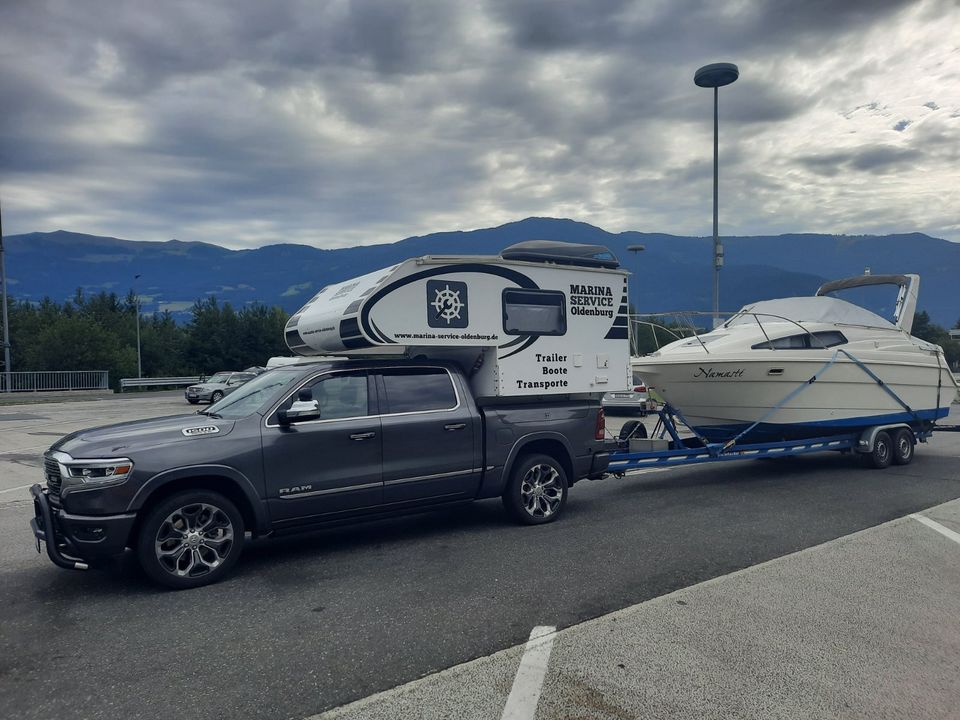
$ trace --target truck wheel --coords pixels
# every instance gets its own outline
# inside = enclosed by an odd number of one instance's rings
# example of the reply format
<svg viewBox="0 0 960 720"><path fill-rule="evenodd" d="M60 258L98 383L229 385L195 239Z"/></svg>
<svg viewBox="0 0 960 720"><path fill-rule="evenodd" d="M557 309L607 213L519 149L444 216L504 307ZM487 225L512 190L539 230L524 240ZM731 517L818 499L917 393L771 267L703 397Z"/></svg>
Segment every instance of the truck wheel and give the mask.
<svg viewBox="0 0 960 720"><path fill-rule="evenodd" d="M568 490L568 481L562 465L554 458L541 454L532 454L518 460L512 472L510 481L502 497L503 503L509 514L517 521L524 524L542 524L556 520L565 506Z"/></svg>
<svg viewBox="0 0 960 720"><path fill-rule="evenodd" d="M893 443L889 434L885 431L881 431L877 433L874 441L874 445L870 453L864 456L868 466L878 469L883 469L887 467L891 464L893 457Z"/></svg>
<svg viewBox="0 0 960 720"><path fill-rule="evenodd" d="M913 433L904 427L894 432L892 441L893 447L892 462L897 465L908 465L913 459L915 443Z"/></svg>
<svg viewBox="0 0 960 720"><path fill-rule="evenodd" d="M225 497L215 492L200 490L179 493L161 502L148 513L138 532L137 553L139 561L148 576L158 583L177 589L193 588L217 582L227 574L241 554L244 538L243 518L233 503Z"/></svg>
<svg viewBox="0 0 960 720"><path fill-rule="evenodd" d="M210 400L211 404L215 403L223 399L224 395L222 391L217 390L212 393Z"/></svg>

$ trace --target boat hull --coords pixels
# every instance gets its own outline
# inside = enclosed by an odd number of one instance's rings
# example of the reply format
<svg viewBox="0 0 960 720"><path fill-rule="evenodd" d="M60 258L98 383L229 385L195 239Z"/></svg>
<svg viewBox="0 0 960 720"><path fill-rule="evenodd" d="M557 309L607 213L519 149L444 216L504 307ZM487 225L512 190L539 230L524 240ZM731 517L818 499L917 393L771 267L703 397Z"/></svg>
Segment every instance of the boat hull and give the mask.
<svg viewBox="0 0 960 720"><path fill-rule="evenodd" d="M861 355L862 365L829 351L809 353L804 355L737 358L708 357L637 360L632 365L651 390L679 411L687 425L712 442L724 442L747 430L751 441L786 440L852 433L874 425L904 422L916 425L945 417L956 392L952 376L938 364L936 356L918 358L916 353L893 358L889 352ZM882 386L870 373L884 382Z"/></svg>

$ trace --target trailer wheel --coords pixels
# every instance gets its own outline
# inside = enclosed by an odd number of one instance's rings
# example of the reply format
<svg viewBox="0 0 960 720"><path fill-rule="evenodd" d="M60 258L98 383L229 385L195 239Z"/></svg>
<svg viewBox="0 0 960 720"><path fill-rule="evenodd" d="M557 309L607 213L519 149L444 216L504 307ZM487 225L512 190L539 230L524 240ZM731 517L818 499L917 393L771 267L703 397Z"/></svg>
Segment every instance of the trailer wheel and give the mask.
<svg viewBox="0 0 960 720"><path fill-rule="evenodd" d="M510 481L502 497L504 506L513 519L523 524L542 524L554 521L561 514L566 502L568 491L568 481L562 464L552 457L541 454L531 454L518 460L512 472Z"/></svg>
<svg viewBox="0 0 960 720"><path fill-rule="evenodd" d="M878 469L883 469L889 466L893 459L893 442L888 432L881 431L876 434L873 447L870 453L864 456L868 466Z"/></svg>
<svg viewBox="0 0 960 720"><path fill-rule="evenodd" d="M912 431L902 427L893 434L893 451L892 460L895 465L907 465L912 461L914 454L915 441Z"/></svg>

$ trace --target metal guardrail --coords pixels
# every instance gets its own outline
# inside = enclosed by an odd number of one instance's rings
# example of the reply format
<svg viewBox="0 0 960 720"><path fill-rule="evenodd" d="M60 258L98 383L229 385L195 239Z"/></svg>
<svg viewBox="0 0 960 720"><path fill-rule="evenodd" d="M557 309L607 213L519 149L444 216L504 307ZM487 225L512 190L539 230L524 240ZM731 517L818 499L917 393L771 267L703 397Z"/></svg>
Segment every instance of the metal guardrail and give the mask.
<svg viewBox="0 0 960 720"><path fill-rule="evenodd" d="M7 373L0 372L0 393L9 392L32 392L55 391L90 390L109 390L109 371L91 370L84 370L72 371L19 371Z"/></svg>
<svg viewBox="0 0 960 720"><path fill-rule="evenodd" d="M120 381L120 391L123 392L126 388L143 387L184 386L195 384L201 380L198 376L192 377L172 377L150 378L122 378Z"/></svg>

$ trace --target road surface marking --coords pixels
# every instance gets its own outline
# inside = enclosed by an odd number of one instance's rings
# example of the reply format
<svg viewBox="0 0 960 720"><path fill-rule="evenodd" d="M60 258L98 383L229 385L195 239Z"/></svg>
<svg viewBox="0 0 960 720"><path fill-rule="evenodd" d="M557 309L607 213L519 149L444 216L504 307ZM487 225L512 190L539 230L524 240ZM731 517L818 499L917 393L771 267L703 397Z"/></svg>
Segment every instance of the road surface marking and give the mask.
<svg viewBox="0 0 960 720"><path fill-rule="evenodd" d="M4 451L0 451L0 455L12 454L16 454L35 450L42 449L49 447L49 443L44 445L30 446L26 447L16 448L9 450Z"/></svg>
<svg viewBox="0 0 960 720"><path fill-rule="evenodd" d="M909 516L957 543L960 544L960 534L932 520L925 516L917 514L911 514Z"/></svg>
<svg viewBox="0 0 960 720"><path fill-rule="evenodd" d="M537 626L532 630L525 648L515 680L502 715L502 720L530 720L534 718L557 628L550 626Z"/></svg>
<svg viewBox="0 0 960 720"><path fill-rule="evenodd" d="M32 485L27 485L10 488L4 489L0 489L0 494L10 492L27 489L33 486Z"/></svg>

